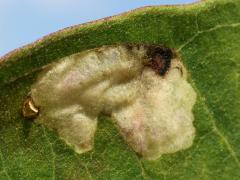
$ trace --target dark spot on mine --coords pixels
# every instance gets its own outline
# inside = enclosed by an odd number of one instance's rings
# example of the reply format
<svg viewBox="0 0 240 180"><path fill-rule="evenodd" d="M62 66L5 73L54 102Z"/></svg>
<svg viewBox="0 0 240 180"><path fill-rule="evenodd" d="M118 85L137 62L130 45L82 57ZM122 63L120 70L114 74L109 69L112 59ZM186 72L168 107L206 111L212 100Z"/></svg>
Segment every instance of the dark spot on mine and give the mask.
<svg viewBox="0 0 240 180"><path fill-rule="evenodd" d="M125 45L126 49L129 49L127 50L132 51L133 47L133 45L131 44L127 44Z"/></svg>
<svg viewBox="0 0 240 180"><path fill-rule="evenodd" d="M141 50L140 49L142 45L143 44L125 44L126 49L130 51L132 51L135 47L137 50Z"/></svg>
<svg viewBox="0 0 240 180"><path fill-rule="evenodd" d="M150 60L147 62L147 66L149 66L157 73L161 76L164 76L169 69L171 65L171 61L173 57L173 53L171 49L163 47L157 46L148 46L147 57Z"/></svg>
<svg viewBox="0 0 240 180"><path fill-rule="evenodd" d="M182 77L183 75L183 70L181 66L176 66L178 67L174 67L179 70L181 74Z"/></svg>

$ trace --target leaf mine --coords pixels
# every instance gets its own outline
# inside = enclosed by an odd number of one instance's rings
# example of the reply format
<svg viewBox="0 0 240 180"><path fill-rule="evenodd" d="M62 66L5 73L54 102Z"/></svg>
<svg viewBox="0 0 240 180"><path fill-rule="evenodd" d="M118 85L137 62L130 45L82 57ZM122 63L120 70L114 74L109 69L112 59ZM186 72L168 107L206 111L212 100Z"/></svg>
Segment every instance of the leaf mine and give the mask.
<svg viewBox="0 0 240 180"><path fill-rule="evenodd" d="M162 154L173 153L188 148L192 145L195 134L195 129L193 125L194 118L192 112L192 108L196 100L196 94L191 86L187 81L187 75L186 70L174 52L170 49L158 46L150 45L115 45L111 46L106 46L82 52L66 57L51 65L50 69L46 70L40 75L38 81L31 87L31 102L28 98L24 103L22 114L27 117L27 113L30 109L38 111L37 107L41 108L41 112L37 114L35 121L37 123L42 124L50 129L57 131L61 139L74 148L77 153L83 153L92 149L94 145L94 137L97 126L97 118L102 113L110 115L118 128L120 133L129 146L137 153L144 158L152 160L159 158Z"/></svg>

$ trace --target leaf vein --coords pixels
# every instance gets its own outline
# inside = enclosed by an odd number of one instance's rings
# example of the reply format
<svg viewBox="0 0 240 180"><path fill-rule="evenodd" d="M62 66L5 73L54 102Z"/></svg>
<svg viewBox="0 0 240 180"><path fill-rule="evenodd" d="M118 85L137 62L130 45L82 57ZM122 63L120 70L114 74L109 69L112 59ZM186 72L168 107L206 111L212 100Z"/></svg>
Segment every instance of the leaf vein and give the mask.
<svg viewBox="0 0 240 180"><path fill-rule="evenodd" d="M211 32L219 29L228 27L232 27L232 28L240 26L240 22L236 23L228 24L216 25L215 27L205 30L200 31L198 30L197 33L187 40L186 42L179 46L179 49L178 47L177 52L179 52L185 47L192 42L200 35L204 33ZM197 27L198 28L198 24Z"/></svg>
<svg viewBox="0 0 240 180"><path fill-rule="evenodd" d="M140 176L141 174L141 176L144 180L148 180L148 179L146 175L145 169L142 162L139 158L139 157L136 156L137 161L139 165L141 172Z"/></svg>
<svg viewBox="0 0 240 180"><path fill-rule="evenodd" d="M225 145L231 156L234 160L238 167L240 168L240 161L237 156L237 155L232 146L229 142L227 138L224 135L219 129L216 124L216 122L215 117L213 112L209 110L209 108L205 100L204 96L201 95L201 93L195 84L194 80L193 80L191 76L191 82L193 83L191 83L194 87L202 101L206 110L208 113L210 117L211 123L212 121L213 131L214 133L219 136Z"/></svg>
<svg viewBox="0 0 240 180"><path fill-rule="evenodd" d="M53 170L52 174L53 172L52 179L55 180L56 178L56 162L55 164L56 159L56 155L54 151L53 145L50 141L47 135L46 131L44 127L42 127L44 134L45 137L48 143L51 150L52 158L52 172Z"/></svg>

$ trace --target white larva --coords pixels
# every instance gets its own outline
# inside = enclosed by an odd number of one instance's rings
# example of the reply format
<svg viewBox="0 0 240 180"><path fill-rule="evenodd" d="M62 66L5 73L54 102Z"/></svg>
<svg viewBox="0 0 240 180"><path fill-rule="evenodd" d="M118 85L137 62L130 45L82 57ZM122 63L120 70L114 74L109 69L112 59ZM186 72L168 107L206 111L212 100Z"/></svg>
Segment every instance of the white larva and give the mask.
<svg viewBox="0 0 240 180"><path fill-rule="evenodd" d="M40 112L35 122L57 131L60 137L68 144L73 147L76 152L81 153L91 150L93 148L95 132L97 127L97 119L100 113L104 113L110 115L114 123L116 123L120 133L130 147L136 152L146 159L156 159L163 154L171 153L188 148L192 145L195 134L195 129L192 122L194 118L192 112L192 108L196 100L196 94L191 86L186 79L186 71L177 57L172 57L168 68L162 60L149 67L149 50L154 48L154 46L142 45L119 45L117 46L104 46L99 48L86 51L66 57L51 65L50 69L42 73L37 82L32 86L31 93L31 97L35 105L40 108ZM158 75L156 66L163 68L167 68Z"/></svg>

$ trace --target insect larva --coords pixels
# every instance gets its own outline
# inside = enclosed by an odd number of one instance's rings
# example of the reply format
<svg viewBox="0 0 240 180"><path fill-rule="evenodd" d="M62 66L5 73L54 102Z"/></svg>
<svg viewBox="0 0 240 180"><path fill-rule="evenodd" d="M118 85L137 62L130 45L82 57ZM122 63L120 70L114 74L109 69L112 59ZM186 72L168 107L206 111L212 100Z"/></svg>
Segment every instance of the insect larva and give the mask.
<svg viewBox="0 0 240 180"><path fill-rule="evenodd" d="M32 119L37 117L39 113L39 110L35 105L32 98L29 95L24 102L23 104L22 111L23 116L27 118Z"/></svg>

